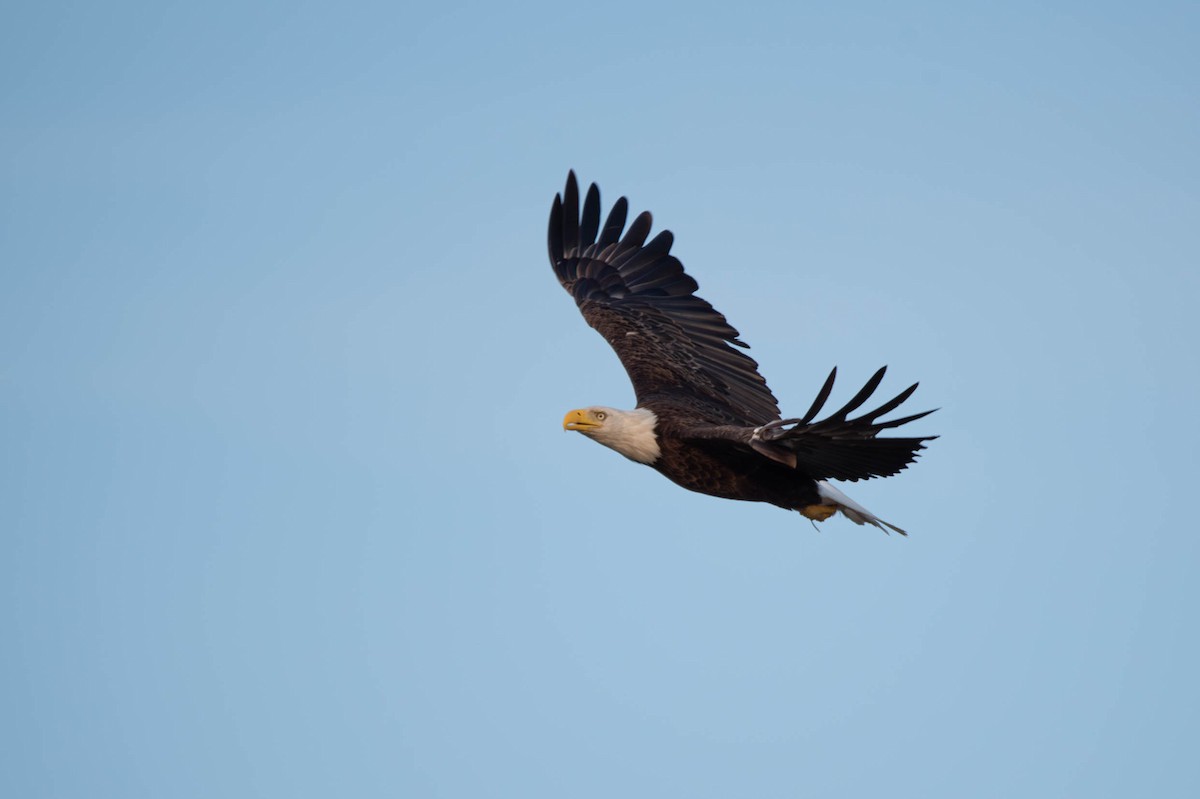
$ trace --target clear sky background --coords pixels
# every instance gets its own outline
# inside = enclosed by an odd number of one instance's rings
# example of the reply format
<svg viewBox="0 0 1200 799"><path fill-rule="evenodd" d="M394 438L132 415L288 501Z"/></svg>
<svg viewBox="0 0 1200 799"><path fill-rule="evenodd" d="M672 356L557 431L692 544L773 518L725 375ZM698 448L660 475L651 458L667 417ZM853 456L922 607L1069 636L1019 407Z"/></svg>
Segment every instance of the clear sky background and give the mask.
<svg viewBox="0 0 1200 799"><path fill-rule="evenodd" d="M492 4L44 3L9 8L0 36L0 794L13 797L731 797L1191 797L1199 795L1196 477L1200 261L1200 13L1192 3ZM908 540L834 518L816 530L795 513L694 495L559 426L568 408L634 402L619 362L556 283L545 257L545 217L570 168L676 233L675 253L746 339L787 413L804 412L831 365L840 367L842 401L879 365L890 364L885 392L921 381L911 409L942 408L913 431L941 435L914 468L893 479L842 486L853 498L912 533Z"/></svg>

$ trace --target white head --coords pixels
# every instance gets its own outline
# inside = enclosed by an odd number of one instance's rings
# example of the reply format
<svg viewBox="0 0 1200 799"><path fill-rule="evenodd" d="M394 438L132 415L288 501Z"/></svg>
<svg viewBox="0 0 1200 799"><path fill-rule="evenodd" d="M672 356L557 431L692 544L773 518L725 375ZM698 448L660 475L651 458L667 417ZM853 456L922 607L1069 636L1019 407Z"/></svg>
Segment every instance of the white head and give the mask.
<svg viewBox="0 0 1200 799"><path fill-rule="evenodd" d="M657 418L653 412L642 408L626 411L603 406L594 406L570 411L564 418L563 429L577 431L616 451L630 459L643 464L652 464L660 457L660 450L655 432Z"/></svg>

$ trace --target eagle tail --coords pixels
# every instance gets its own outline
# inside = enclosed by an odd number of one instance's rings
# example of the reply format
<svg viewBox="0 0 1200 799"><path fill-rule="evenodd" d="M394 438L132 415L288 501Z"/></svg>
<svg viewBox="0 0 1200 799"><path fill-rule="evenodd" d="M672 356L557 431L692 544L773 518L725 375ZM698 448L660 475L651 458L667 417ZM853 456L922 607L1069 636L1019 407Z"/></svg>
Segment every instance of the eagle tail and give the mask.
<svg viewBox="0 0 1200 799"><path fill-rule="evenodd" d="M817 483L819 496L829 504L836 506L846 518L859 525L872 524L888 533L888 528L904 536L908 535L906 531L878 517L826 481L822 480Z"/></svg>

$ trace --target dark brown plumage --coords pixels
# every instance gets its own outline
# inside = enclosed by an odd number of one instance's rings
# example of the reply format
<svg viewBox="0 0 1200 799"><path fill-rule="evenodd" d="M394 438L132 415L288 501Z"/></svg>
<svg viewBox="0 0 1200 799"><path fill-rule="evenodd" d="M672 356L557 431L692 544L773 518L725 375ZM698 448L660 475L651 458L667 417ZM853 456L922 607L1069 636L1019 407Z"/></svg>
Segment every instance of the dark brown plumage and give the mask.
<svg viewBox="0 0 1200 799"><path fill-rule="evenodd" d="M571 426L654 468L685 488L720 497L767 502L821 519L838 509L857 522L882 522L822 481L829 479L853 481L896 474L912 462L929 437L877 438L880 432L919 419L932 411L883 422L878 419L901 405L916 390L916 384L871 411L851 416L871 398L887 367L879 369L847 404L822 419L817 418L831 393L836 373L833 369L805 416L781 420L778 404L734 328L710 304L695 294L697 284L669 252L674 238L667 230L649 240L652 216L643 211L625 231L628 202L620 197L601 227L599 189L592 183L582 205L574 172L569 173L564 193L556 196L550 214L548 240L550 261L561 284L574 298L587 323L601 333L617 353L633 384L638 408L653 412L658 456L652 460L627 452L598 433L600 423Z"/></svg>

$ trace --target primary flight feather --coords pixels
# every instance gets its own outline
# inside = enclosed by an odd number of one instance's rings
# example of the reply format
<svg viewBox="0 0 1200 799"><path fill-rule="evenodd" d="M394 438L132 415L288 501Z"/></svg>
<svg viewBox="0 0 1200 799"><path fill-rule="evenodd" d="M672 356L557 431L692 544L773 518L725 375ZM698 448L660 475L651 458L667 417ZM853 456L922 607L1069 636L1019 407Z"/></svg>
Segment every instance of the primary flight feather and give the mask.
<svg viewBox="0 0 1200 799"><path fill-rule="evenodd" d="M568 412L562 425L655 469L683 488L719 497L770 503L821 522L839 511L853 522L906 532L874 515L827 482L831 479L854 481L893 475L908 466L931 437L877 437L880 432L925 417L931 410L887 421L878 420L901 405L917 389L915 384L871 411L851 416L871 398L887 370L881 367L849 402L824 418L817 419L834 386L835 367L804 417L782 419L778 404L736 330L709 303L696 295L697 284L669 252L674 238L668 230L647 241L653 221L649 212L640 213L626 229L628 204L624 196L614 204L602 226L598 186L591 184L581 207L578 184L572 170L563 193L554 197L548 229L549 257L560 283L573 297L586 321L610 343L630 376L637 402L634 411L595 406Z"/></svg>

